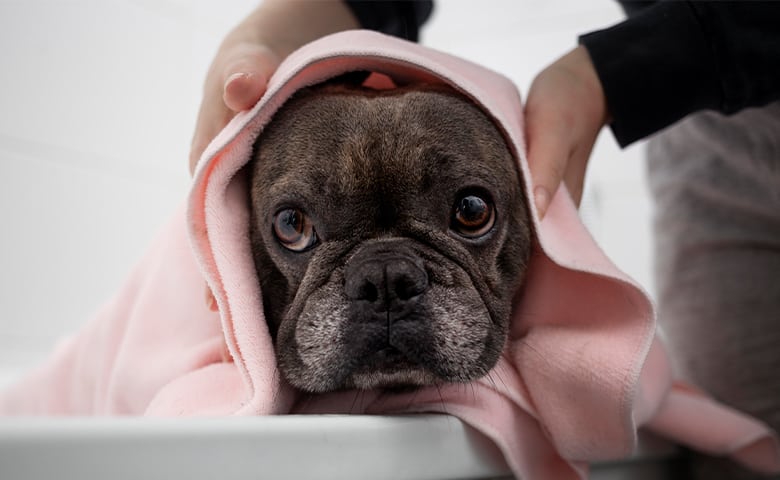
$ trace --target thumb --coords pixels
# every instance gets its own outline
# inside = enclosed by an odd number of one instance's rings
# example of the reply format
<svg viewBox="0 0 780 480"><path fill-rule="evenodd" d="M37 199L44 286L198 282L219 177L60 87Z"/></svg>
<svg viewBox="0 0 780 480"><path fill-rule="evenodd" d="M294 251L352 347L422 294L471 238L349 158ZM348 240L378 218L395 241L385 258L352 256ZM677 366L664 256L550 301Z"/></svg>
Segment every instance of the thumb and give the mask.
<svg viewBox="0 0 780 480"><path fill-rule="evenodd" d="M559 188L561 181L565 180L573 199L578 203L589 157L595 141L602 127L606 124L608 116L606 103L601 85L587 52L582 46L578 46L542 71L533 81L529 91L525 112L529 162L534 188L533 194L540 218L544 216L551 200Z"/></svg>
<svg viewBox="0 0 780 480"><path fill-rule="evenodd" d="M226 67L223 72L223 100L225 105L234 112L246 110L254 106L265 92L269 80L273 73L278 67L281 60L271 49L264 45L252 44L241 44L236 46L225 61Z"/></svg>
<svg viewBox="0 0 780 480"><path fill-rule="evenodd" d="M279 56L264 45L240 43L231 46L223 53L224 58L213 64L206 78L201 106L198 114L190 152L190 172L193 173L200 157L207 146L238 111L249 109L258 101L265 92L269 79L281 61Z"/></svg>
<svg viewBox="0 0 780 480"><path fill-rule="evenodd" d="M526 125L526 136L528 144L528 160L531 173L533 189L532 195L540 220L544 218L550 203L564 178L570 154L569 149L569 142L563 141L568 137L561 131L561 124L560 119L551 119L547 118L549 110L533 108L529 103L526 109L525 115Z"/></svg>

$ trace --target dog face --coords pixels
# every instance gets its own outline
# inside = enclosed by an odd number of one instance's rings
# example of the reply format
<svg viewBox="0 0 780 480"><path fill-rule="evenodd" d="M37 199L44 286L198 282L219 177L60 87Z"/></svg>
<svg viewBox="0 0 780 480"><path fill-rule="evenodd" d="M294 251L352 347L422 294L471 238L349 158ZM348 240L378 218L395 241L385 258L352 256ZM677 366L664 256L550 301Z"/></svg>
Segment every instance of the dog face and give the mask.
<svg viewBox="0 0 780 480"><path fill-rule="evenodd" d="M300 91L283 106L259 138L251 168L251 241L267 319L274 339L280 372L295 388L314 393L350 388L403 388L447 382L468 382L484 375L496 364L506 339L513 298L523 280L532 245L529 215L514 159L495 125L475 106L451 92L432 88L376 91L358 87L327 85Z"/></svg>

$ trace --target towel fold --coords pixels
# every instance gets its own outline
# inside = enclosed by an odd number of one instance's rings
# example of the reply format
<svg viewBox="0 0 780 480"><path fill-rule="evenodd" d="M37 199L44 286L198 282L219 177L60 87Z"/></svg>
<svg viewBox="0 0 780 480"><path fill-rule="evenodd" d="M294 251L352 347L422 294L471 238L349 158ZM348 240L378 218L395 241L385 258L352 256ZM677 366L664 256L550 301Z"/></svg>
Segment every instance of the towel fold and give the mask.
<svg viewBox="0 0 780 480"><path fill-rule="evenodd" d="M238 114L208 147L196 172L187 207L178 210L116 296L78 335L62 344L47 363L0 396L0 413L195 415L248 415L288 413L362 413L443 412L459 417L495 441L515 474L523 478L586 478L588 462L624 458L635 449L637 429L642 425L684 445L717 455L729 455L748 466L764 472L780 472L780 451L776 435L761 423L717 403L692 388L675 382L663 346L656 334L653 308L646 294L602 253L583 225L564 187L555 194L543 222L532 211L537 240L522 296L513 314L509 342L498 364L485 378L467 385L448 385L405 394L362 393L357 403L354 391L302 398L279 377L270 336L264 320L261 296L250 249L245 165L251 159L253 144L279 107L297 90L352 71L369 71L389 76L395 84L422 83L446 84L472 100L503 130L528 191L532 191L523 138L521 98L507 78L467 61L405 41L368 31L352 31L325 37L291 54L272 77L266 94L252 110ZM213 291L220 313L209 312L203 299L204 279Z"/></svg>

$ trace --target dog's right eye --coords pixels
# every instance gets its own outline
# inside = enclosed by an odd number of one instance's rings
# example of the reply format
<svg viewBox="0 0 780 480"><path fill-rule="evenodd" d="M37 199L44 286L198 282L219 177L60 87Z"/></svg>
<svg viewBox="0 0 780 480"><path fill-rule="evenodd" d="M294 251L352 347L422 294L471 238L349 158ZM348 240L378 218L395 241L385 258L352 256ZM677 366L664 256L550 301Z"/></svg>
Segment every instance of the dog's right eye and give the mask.
<svg viewBox="0 0 780 480"><path fill-rule="evenodd" d="M278 241L286 248L295 252L303 252L316 245L318 238L310 219L304 212L296 208L285 208L276 213L273 220L273 231Z"/></svg>

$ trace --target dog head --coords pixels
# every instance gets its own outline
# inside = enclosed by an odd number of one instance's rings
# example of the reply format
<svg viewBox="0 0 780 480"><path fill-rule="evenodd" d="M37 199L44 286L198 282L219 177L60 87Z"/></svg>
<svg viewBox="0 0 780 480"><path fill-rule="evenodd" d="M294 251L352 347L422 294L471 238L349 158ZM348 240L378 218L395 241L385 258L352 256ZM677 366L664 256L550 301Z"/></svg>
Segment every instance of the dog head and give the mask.
<svg viewBox="0 0 780 480"><path fill-rule="evenodd" d="M281 108L259 138L250 168L251 242L266 313L281 372L291 385L307 392L324 392L348 388L401 388L448 382L467 382L485 375L496 363L506 340L513 299L523 280L530 253L532 238L528 209L515 161L496 125L473 103L444 88L405 88L383 91L340 85L325 85L300 91Z"/></svg>

